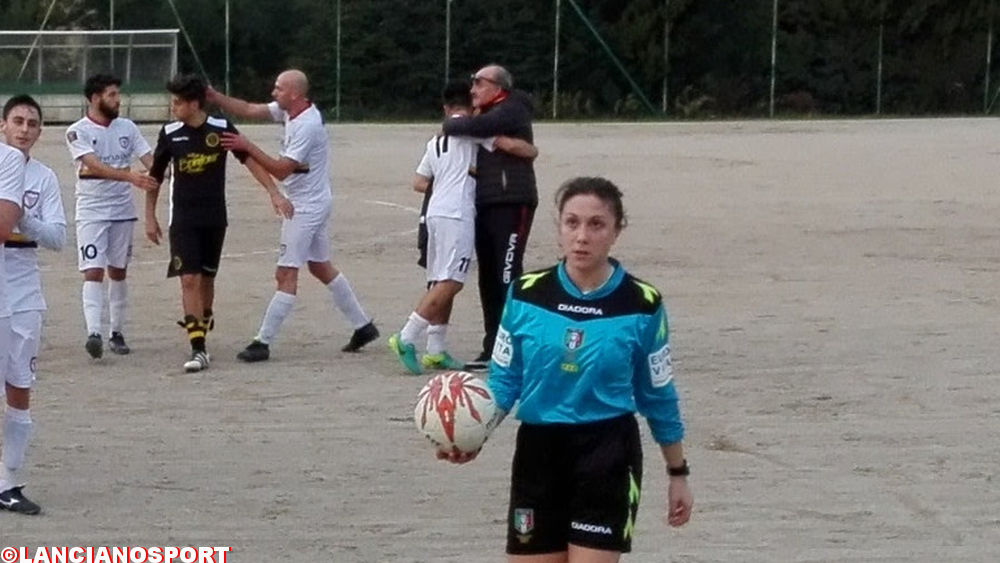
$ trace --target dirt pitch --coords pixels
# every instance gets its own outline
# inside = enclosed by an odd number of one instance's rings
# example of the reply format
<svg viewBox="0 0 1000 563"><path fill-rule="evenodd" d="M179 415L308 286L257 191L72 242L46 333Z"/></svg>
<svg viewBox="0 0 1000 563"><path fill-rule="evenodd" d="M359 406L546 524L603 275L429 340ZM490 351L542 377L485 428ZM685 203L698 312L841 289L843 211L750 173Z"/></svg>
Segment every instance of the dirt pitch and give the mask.
<svg viewBox="0 0 1000 563"><path fill-rule="evenodd" d="M551 197L560 182L573 175L605 175L624 188L630 223L615 252L631 271L662 289L670 312L675 365L688 427L686 442L697 506L689 526L672 531L661 520L666 488L662 462L647 435L646 478L632 562L997 561L1000 557L1000 387L997 383L1000 269L1000 160L995 119L961 120L538 125L536 166L542 198L525 265L543 267L556 258ZM86 356L73 235L63 254L44 254L46 292L50 305L32 410L38 429L29 457L29 496L45 507L38 519L0 513L0 545L232 545L231 561L502 561L508 468L516 422L505 422L474 464L455 468L436 461L410 422L413 398L424 379L404 376L382 341L356 356L338 352L350 331L317 282L304 283L295 309L265 365L240 365L233 356L252 337L271 294L278 222L243 168L233 164L230 174L231 224L219 284L211 370L195 376L180 373L187 346L174 322L179 314L179 284L165 280L166 250L146 242L139 222L131 271L130 356L92 361ZM385 335L399 328L421 292L423 275L414 263L417 196L408 188L424 142L436 125L331 126L335 199L334 256ZM480 338L478 296L473 286L459 296L451 335L456 353L472 356ZM72 172L59 125L48 128L34 154L57 171L70 218L73 206ZM281 132L278 125L245 127L249 136L275 151Z"/></svg>

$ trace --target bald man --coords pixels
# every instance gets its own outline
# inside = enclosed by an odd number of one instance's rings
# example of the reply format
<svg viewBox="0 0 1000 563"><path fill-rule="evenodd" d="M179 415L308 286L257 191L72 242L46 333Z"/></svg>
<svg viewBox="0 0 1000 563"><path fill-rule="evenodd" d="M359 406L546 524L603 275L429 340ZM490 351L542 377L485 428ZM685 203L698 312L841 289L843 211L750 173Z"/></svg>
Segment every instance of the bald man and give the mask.
<svg viewBox="0 0 1000 563"><path fill-rule="evenodd" d="M351 339L341 350L354 353L378 338L379 332L360 304L345 276L334 267L330 259L329 223L332 209L332 200L328 150L329 140L319 111L308 97L309 83L305 74L295 69L279 73L274 85L271 104L253 103L224 95L209 87L206 100L218 105L227 113L245 118L284 122L285 132L282 153L273 158L240 134L223 134L222 146L228 150L246 152L282 183L287 197L294 207L294 215L282 221L278 260L275 275L277 289L265 313L258 333L251 343L236 356L247 363L267 360L270 356L270 347L286 317L291 313L296 297L299 271L303 266L329 290L334 306L344 314L354 329Z"/></svg>

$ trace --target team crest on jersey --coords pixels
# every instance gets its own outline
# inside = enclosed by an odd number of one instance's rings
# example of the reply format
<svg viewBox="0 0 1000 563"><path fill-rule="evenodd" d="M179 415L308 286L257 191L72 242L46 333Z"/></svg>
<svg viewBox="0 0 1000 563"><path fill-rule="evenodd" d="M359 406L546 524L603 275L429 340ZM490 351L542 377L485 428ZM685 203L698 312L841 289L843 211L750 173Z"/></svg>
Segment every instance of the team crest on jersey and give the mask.
<svg viewBox="0 0 1000 563"><path fill-rule="evenodd" d="M126 149L127 150L130 146L130 138L127 136L122 136L118 138L119 145L120 145L122 149Z"/></svg>
<svg viewBox="0 0 1000 563"><path fill-rule="evenodd" d="M38 191L30 190L26 190L23 197L22 202L22 207L26 209L30 209L34 208L37 204L40 198L40 194Z"/></svg>
<svg viewBox="0 0 1000 563"><path fill-rule="evenodd" d="M78 138L76 131L68 131L66 135L67 139L67 141L71 143L76 141Z"/></svg>
<svg viewBox="0 0 1000 563"><path fill-rule="evenodd" d="M219 145L220 139L218 134L214 132L209 132L205 137L205 143L207 147L213 148Z"/></svg>
<svg viewBox="0 0 1000 563"><path fill-rule="evenodd" d="M567 350L574 351L581 347L583 343L584 334L583 330L579 329L568 328L564 336L564 345Z"/></svg>

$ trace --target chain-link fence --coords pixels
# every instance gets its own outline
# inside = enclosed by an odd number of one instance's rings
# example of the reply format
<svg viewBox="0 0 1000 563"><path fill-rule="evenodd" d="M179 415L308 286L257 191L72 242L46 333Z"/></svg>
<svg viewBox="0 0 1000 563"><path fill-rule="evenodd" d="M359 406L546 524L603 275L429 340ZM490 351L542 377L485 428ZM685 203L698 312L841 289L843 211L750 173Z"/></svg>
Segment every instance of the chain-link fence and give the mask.
<svg viewBox="0 0 1000 563"><path fill-rule="evenodd" d="M302 68L312 78L313 96L323 110L346 120L435 117L439 90L447 78L463 77L490 61L506 65L514 74L516 86L534 95L540 117L579 118L693 118L807 115L912 115L981 114L992 104L998 80L991 80L996 0L743 0L506 0L491 2L472 0L256 0L251 4L220 0L115 0L115 27L185 27L185 45L177 54L180 69L204 74L220 88L253 100L266 99L275 75L288 66ZM18 55L0 61L0 81L15 71L31 77L39 59L24 56L23 44ZM87 0L88 16L77 19L99 27L108 21L104 0ZM125 73L128 51L115 47L101 50L118 73ZM50 70L54 82L64 84L79 76L83 63ZM43 50L42 82L48 84L44 68L49 51ZM135 65L131 68L164 68L162 63Z"/></svg>

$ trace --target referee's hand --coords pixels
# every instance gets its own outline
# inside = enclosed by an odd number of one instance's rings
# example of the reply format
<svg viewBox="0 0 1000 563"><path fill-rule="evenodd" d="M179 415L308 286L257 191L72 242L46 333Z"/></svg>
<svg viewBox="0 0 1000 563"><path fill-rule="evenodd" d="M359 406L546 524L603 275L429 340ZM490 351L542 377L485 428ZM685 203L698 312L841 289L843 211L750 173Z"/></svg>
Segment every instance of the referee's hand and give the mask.
<svg viewBox="0 0 1000 563"><path fill-rule="evenodd" d="M669 525L673 527L678 527L683 525L689 521L691 515L693 503L693 496L688 485L686 477L669 477L668 497L666 518Z"/></svg>

